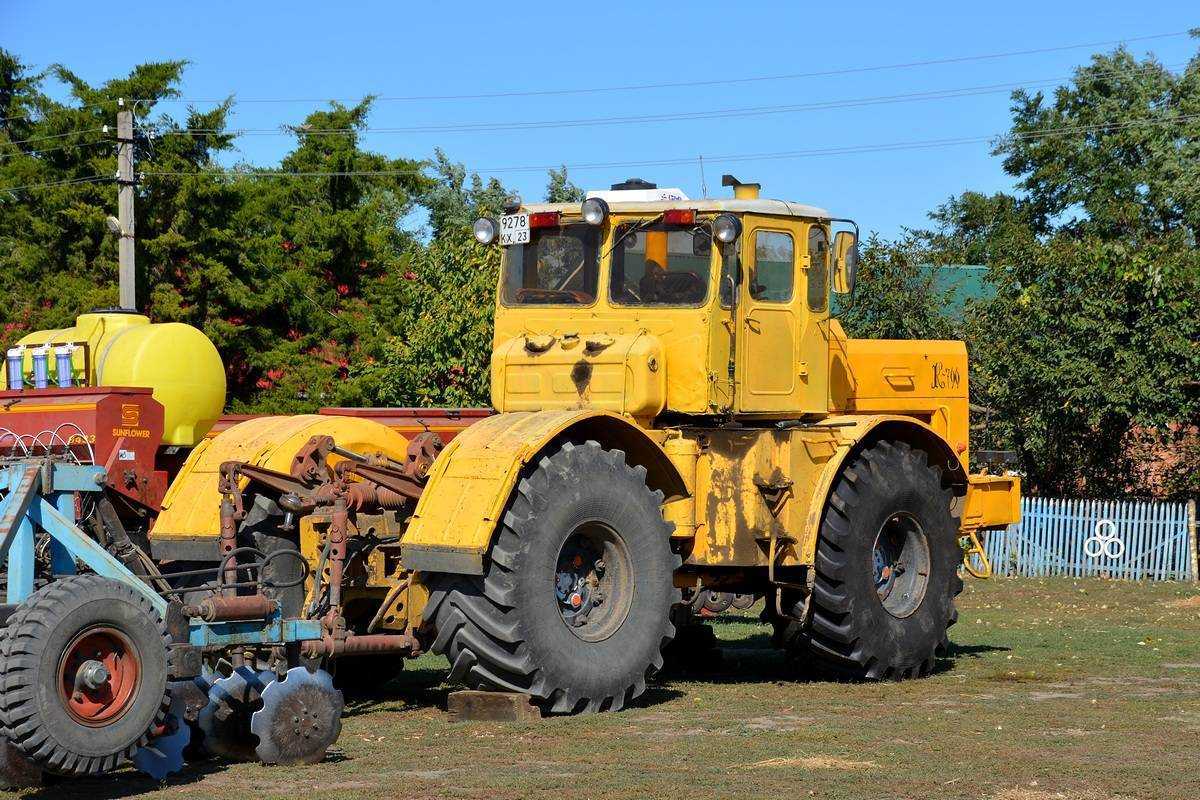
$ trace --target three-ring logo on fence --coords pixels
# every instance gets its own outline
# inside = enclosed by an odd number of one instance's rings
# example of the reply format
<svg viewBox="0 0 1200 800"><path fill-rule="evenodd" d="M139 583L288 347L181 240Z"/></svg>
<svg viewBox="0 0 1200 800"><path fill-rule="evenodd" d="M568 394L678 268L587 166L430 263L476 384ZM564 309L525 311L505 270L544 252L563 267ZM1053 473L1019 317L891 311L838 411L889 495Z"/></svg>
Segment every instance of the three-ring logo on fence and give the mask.
<svg viewBox="0 0 1200 800"><path fill-rule="evenodd" d="M1125 553L1125 544L1118 534L1115 523L1107 518L1097 521L1093 533L1085 539L1083 545L1085 554L1091 558L1098 558L1102 555L1109 559L1117 559Z"/></svg>

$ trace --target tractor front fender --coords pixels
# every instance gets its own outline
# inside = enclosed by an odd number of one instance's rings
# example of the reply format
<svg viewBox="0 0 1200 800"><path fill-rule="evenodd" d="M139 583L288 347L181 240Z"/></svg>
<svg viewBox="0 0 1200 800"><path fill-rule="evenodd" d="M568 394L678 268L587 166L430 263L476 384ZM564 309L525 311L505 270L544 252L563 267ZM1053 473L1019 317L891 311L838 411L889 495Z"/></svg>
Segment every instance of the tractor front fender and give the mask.
<svg viewBox="0 0 1200 800"><path fill-rule="evenodd" d="M400 545L405 568L415 571L483 574L485 559L498 524L524 468L557 442L595 440L605 448L624 450L628 464L646 468L648 487L662 491L667 501L688 495L685 482L656 439L627 418L603 411L579 409L498 414L474 424L458 435L439 456L430 471L428 481Z"/></svg>

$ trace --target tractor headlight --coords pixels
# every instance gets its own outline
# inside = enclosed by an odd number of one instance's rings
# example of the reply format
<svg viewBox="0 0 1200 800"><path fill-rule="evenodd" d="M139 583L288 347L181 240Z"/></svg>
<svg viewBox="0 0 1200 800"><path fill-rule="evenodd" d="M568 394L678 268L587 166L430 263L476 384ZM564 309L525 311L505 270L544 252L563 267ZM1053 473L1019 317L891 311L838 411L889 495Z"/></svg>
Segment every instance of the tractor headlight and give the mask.
<svg viewBox="0 0 1200 800"><path fill-rule="evenodd" d="M712 223L713 237L718 241L725 244L731 243L737 240L741 232L741 224L737 217L731 214L725 213L717 216Z"/></svg>
<svg viewBox="0 0 1200 800"><path fill-rule="evenodd" d="M609 212L609 208L606 202L602 198L595 197L586 199L582 204L581 211L583 220L589 225L598 226L603 224L607 217Z"/></svg>
<svg viewBox="0 0 1200 800"><path fill-rule="evenodd" d="M489 245L495 241L497 234L497 224L495 220L486 217L476 220L473 226L473 233L478 242L485 245Z"/></svg>

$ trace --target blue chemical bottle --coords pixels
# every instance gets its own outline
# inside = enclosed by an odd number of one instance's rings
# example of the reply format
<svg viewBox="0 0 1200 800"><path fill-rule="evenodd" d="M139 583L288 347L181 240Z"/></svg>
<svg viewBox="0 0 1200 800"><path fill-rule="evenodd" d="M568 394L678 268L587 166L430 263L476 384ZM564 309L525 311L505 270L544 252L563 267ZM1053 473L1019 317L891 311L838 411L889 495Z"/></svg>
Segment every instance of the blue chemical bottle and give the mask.
<svg viewBox="0 0 1200 800"><path fill-rule="evenodd" d="M32 352L33 370L33 383L35 389L44 389L48 388L49 382L49 346L36 347Z"/></svg>
<svg viewBox="0 0 1200 800"><path fill-rule="evenodd" d="M56 364L56 372L57 384L59 388L71 388L73 385L73 370L72 355L74 348L71 344L64 344L55 348Z"/></svg>
<svg viewBox="0 0 1200 800"><path fill-rule="evenodd" d="M9 391L22 391L24 387L23 358L23 349L19 347L13 347L8 350L6 356L6 365L7 387Z"/></svg>

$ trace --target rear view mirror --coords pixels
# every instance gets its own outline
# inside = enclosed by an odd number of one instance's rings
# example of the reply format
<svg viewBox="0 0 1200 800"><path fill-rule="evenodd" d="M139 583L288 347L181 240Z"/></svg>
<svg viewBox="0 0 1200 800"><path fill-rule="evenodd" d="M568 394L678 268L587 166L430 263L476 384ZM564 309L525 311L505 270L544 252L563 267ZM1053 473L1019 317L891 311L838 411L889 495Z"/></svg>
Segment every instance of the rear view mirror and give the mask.
<svg viewBox="0 0 1200 800"><path fill-rule="evenodd" d="M834 264L833 291L840 294L849 294L853 292L856 274L859 262L859 254L857 237L855 233L848 231L840 231L835 235L834 250Z"/></svg>

